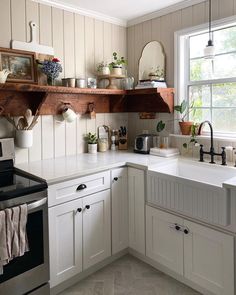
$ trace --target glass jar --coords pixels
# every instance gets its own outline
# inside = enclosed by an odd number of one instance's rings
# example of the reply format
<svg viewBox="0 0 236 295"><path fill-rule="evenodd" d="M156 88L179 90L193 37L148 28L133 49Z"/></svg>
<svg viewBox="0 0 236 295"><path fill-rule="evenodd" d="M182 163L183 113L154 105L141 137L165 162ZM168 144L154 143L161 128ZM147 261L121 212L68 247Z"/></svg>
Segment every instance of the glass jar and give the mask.
<svg viewBox="0 0 236 295"><path fill-rule="evenodd" d="M108 139L104 138L99 138L98 141L98 148L99 152L106 152L108 149Z"/></svg>

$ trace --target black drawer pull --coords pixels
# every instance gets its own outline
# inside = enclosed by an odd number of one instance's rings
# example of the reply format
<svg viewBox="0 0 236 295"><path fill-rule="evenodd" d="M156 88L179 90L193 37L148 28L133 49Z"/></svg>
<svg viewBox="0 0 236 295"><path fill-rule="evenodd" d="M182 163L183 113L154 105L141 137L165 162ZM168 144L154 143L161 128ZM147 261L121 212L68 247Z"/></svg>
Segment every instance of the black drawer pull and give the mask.
<svg viewBox="0 0 236 295"><path fill-rule="evenodd" d="M88 187L84 184L80 184L77 188L77 191L79 191L87 188Z"/></svg>
<svg viewBox="0 0 236 295"><path fill-rule="evenodd" d="M82 212L82 208L78 208L77 211L77 212L81 213L79 212Z"/></svg>
<svg viewBox="0 0 236 295"><path fill-rule="evenodd" d="M178 224L175 224L175 228L178 232L181 228Z"/></svg>
<svg viewBox="0 0 236 295"><path fill-rule="evenodd" d="M184 229L184 234L187 234L185 235L189 234L189 230L188 229Z"/></svg>
<svg viewBox="0 0 236 295"><path fill-rule="evenodd" d="M90 209L90 205L86 205L85 207L86 209Z"/></svg>
<svg viewBox="0 0 236 295"><path fill-rule="evenodd" d="M118 177L114 177L114 181L118 181Z"/></svg>

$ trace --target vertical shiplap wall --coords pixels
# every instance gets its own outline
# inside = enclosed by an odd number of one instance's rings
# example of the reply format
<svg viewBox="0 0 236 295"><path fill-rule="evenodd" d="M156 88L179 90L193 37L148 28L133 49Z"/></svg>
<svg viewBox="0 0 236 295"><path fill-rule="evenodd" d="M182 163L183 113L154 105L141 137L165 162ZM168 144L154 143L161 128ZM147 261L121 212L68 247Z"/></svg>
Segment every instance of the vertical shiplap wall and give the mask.
<svg viewBox="0 0 236 295"><path fill-rule="evenodd" d="M128 27L127 32L128 60L128 69L129 75L134 76L137 83L138 77L138 63L143 47L149 42L153 40L159 41L163 44L166 55L166 65L167 83L169 87L174 87L174 32L183 29L205 23L208 21L208 1L201 3L154 19L132 26ZM133 127L128 129L134 131L130 135L130 143L133 143L134 137L145 129L147 129L151 132L156 132L156 124L159 119L171 120L173 115L163 114L157 114L157 120L140 120L137 114L133 114L129 116L129 126ZM231 16L236 14L236 0L212 0L213 19L216 20ZM167 132L172 133L173 125L169 120L168 124L169 128L165 128Z"/></svg>
<svg viewBox="0 0 236 295"><path fill-rule="evenodd" d="M30 0L0 0L0 47L10 47L10 41L13 39L23 41L30 41L30 36L29 21L35 21L38 25L37 31L38 35L38 41L42 44L53 46L55 51L55 56L61 60L63 67L63 72L60 77L93 77L97 63L103 60L109 62L112 58L112 52L116 51L127 57L126 28L81 15L33 2ZM80 117L77 121L70 124L58 123L55 117L51 116L42 116L34 129L34 144L32 148L28 149L16 149L16 162L18 163L76 154L84 152L85 148L83 137L88 131L95 132L97 127L102 124L108 124L113 128L117 128L121 125L128 124L128 114L98 114L96 120L90 120L87 116ZM13 131L11 127L4 119L0 117L0 137L13 136Z"/></svg>

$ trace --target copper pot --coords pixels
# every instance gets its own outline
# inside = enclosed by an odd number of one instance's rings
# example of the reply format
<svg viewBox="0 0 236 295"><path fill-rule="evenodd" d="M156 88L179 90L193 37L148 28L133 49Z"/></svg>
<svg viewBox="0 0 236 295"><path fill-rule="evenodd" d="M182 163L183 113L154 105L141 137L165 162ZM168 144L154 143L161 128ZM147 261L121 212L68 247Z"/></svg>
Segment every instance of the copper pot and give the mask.
<svg viewBox="0 0 236 295"><path fill-rule="evenodd" d="M190 135L191 131L191 128L193 124L193 122L183 122L185 121L181 122L183 121L179 122L179 124L182 135Z"/></svg>

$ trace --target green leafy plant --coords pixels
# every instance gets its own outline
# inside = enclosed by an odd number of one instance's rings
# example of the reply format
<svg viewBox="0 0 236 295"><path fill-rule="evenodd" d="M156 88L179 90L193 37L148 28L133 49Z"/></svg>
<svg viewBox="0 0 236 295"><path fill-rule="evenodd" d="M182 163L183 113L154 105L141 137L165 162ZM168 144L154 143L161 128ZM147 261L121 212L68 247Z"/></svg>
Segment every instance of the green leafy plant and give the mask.
<svg viewBox="0 0 236 295"><path fill-rule="evenodd" d="M89 132L86 136L87 137L85 137L89 145L90 144L97 144L98 141L96 133L93 134Z"/></svg>
<svg viewBox="0 0 236 295"><path fill-rule="evenodd" d="M118 57L118 56L117 52L113 52L113 60L109 65L110 68L117 67L122 67L123 65L127 65L127 60L123 57Z"/></svg>
<svg viewBox="0 0 236 295"><path fill-rule="evenodd" d="M197 140L196 137L198 134L198 132L199 124L195 123L191 126L191 136L189 142L190 143L183 143L183 147L187 149L189 146L191 144L195 146L199 145Z"/></svg>
<svg viewBox="0 0 236 295"><path fill-rule="evenodd" d="M174 106L174 110L179 113L180 113L181 117L181 121L184 122L185 119L189 112L187 110L187 105L188 105L186 100L183 100L181 104L179 105ZM193 106L190 106L190 110L191 108Z"/></svg>
<svg viewBox="0 0 236 295"><path fill-rule="evenodd" d="M97 72L102 72L102 69L105 67L109 67L109 64L103 61L99 63L98 62L97 68Z"/></svg>

